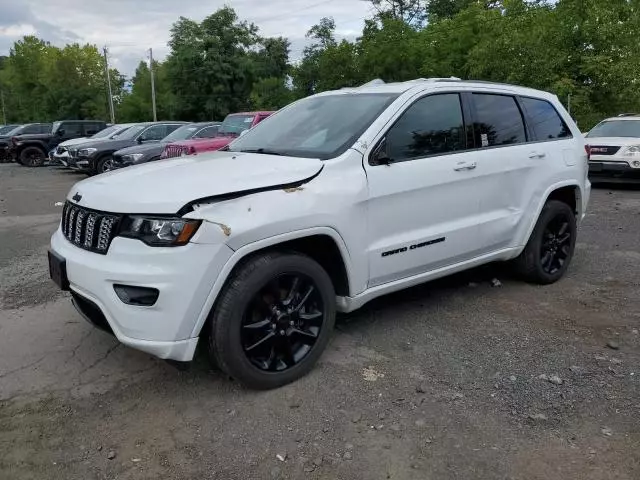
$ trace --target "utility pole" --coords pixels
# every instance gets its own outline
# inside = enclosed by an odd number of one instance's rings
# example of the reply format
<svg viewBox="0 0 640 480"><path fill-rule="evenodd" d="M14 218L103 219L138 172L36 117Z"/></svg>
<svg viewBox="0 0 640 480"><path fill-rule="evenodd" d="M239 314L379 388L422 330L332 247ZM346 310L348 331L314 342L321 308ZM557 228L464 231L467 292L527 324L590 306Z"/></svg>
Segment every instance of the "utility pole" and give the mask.
<svg viewBox="0 0 640 480"><path fill-rule="evenodd" d="M567 101L568 107L568 112L571 116L571 95L569 92Z"/></svg>
<svg viewBox="0 0 640 480"><path fill-rule="evenodd" d="M156 100L155 84L154 79L153 61L153 57L152 48L149 48L150 70L152 100L153 118L153 122L157 121Z"/></svg>
<svg viewBox="0 0 640 480"><path fill-rule="evenodd" d="M0 101L2 109L2 112L3 124L7 124L5 108L4 97L4 91L2 90L0 90Z"/></svg>
<svg viewBox="0 0 640 480"><path fill-rule="evenodd" d="M106 45L103 50L104 54L105 64L105 73L106 81L108 89L108 97L110 112L111 123L115 125L115 116L113 102L112 88L111 87L110 76L108 60L108 54Z"/></svg>

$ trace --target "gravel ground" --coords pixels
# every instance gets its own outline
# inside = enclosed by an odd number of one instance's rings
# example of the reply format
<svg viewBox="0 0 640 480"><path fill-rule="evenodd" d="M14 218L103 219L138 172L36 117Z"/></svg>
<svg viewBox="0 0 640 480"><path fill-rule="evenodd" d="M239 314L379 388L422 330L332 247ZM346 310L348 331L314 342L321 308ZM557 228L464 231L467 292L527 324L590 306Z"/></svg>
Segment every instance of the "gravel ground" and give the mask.
<svg viewBox="0 0 640 480"><path fill-rule="evenodd" d="M79 176L54 168L29 169L13 164L0 165L0 478L5 479L406 479L640 479L640 298L640 190L595 188L568 277L553 287L537 287L517 282L500 266L487 267L376 300L357 313L341 317L333 341L312 374L292 385L270 392L247 391L208 367L206 359L199 357L189 372L180 372L160 361L117 344L113 338L87 325L48 278L45 255L49 239L58 222L61 208L56 206Z"/></svg>

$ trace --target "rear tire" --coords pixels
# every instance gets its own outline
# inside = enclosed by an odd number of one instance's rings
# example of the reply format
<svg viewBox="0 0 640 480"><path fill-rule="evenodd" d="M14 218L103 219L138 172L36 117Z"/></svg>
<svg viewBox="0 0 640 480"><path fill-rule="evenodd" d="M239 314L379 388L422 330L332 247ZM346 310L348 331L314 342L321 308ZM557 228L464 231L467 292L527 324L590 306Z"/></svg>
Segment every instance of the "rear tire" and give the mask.
<svg viewBox="0 0 640 480"><path fill-rule="evenodd" d="M45 162L46 158L46 154L40 147L31 146L23 149L19 156L19 163L24 166L31 167L38 167L42 166Z"/></svg>
<svg viewBox="0 0 640 480"><path fill-rule="evenodd" d="M528 282L544 285L554 283L564 276L568 268L574 253L577 233L577 224L575 214L570 206L563 202L555 200L550 200L545 205L542 210L532 234L523 252L514 262L518 273Z"/></svg>
<svg viewBox="0 0 640 480"><path fill-rule="evenodd" d="M214 365L247 387L255 389L273 389L295 381L310 371L326 347L335 323L335 291L330 278L324 269L312 259L302 254L273 252L256 256L241 264L228 280L219 297L212 313L208 338L209 354Z"/></svg>

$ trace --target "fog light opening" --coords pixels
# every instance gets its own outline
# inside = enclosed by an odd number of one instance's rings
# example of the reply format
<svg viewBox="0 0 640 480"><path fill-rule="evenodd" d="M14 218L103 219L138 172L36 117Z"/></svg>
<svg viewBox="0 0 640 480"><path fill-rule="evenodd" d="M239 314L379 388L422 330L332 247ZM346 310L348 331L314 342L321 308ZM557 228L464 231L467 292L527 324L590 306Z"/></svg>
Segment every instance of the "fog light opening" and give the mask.
<svg viewBox="0 0 640 480"><path fill-rule="evenodd" d="M117 284L114 284L114 291L122 302L128 305L141 306L153 306L156 302L159 296L159 290L155 288L133 286Z"/></svg>

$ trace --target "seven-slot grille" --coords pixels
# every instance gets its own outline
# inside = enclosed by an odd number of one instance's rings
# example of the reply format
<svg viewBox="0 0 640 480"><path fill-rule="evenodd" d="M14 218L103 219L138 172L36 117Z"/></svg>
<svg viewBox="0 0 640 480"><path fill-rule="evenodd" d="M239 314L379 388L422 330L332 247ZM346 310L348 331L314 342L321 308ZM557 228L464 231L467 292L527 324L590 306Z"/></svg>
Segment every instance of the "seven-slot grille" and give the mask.
<svg viewBox="0 0 640 480"><path fill-rule="evenodd" d="M63 234L70 242L79 247L97 253L106 254L111 242L116 235L121 218L121 216L104 212L90 210L67 201L63 209L61 226Z"/></svg>

